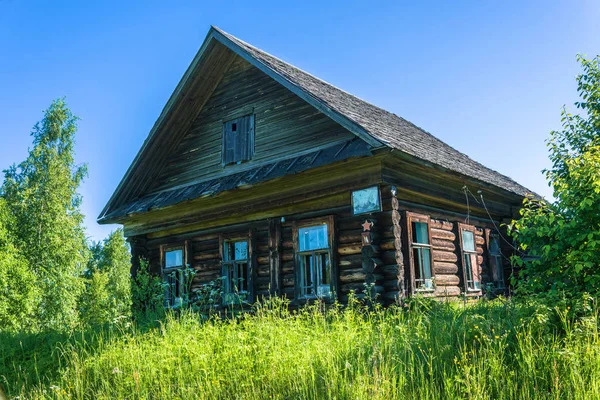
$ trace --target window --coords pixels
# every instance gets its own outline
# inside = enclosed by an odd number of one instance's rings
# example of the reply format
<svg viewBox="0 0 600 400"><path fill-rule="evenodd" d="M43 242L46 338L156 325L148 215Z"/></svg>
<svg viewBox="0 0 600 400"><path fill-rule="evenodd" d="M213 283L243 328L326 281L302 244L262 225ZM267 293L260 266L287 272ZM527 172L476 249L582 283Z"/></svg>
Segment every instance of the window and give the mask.
<svg viewBox="0 0 600 400"><path fill-rule="evenodd" d="M432 275L431 235L430 234L429 217L422 215L407 213L407 219L409 226L409 248L411 254L410 265L414 280L413 284L416 291L430 291L434 290Z"/></svg>
<svg viewBox="0 0 600 400"><path fill-rule="evenodd" d="M375 212L381 211L381 205L379 188L378 186L374 186L369 188L358 190L352 192L352 198L353 214L356 215Z"/></svg>
<svg viewBox="0 0 600 400"><path fill-rule="evenodd" d="M176 247L164 248L163 269L164 290L165 306L168 307L179 306L182 302L183 298L187 293L187 283L184 269L185 265L185 246Z"/></svg>
<svg viewBox="0 0 600 400"><path fill-rule="evenodd" d="M254 115L252 114L229 121L223 123L222 158L223 165L238 164L252 159L254 152Z"/></svg>
<svg viewBox="0 0 600 400"><path fill-rule="evenodd" d="M222 240L223 271L222 271L224 279L223 284L223 304L229 304L239 303L250 299L251 287L251 269L249 241L247 238L232 240Z"/></svg>
<svg viewBox="0 0 600 400"><path fill-rule="evenodd" d="M479 272L479 267L477 259L477 255L475 237L475 228L471 226L459 224L463 271L466 291L477 291L481 290Z"/></svg>
<svg viewBox="0 0 600 400"><path fill-rule="evenodd" d="M504 289L504 268L502 260L502 255L499 243L499 236L495 234L490 235L489 242L489 247L490 267L492 274L493 279L498 289Z"/></svg>
<svg viewBox="0 0 600 400"><path fill-rule="evenodd" d="M297 264L296 284L297 298L301 299L331 297L334 292L334 275L332 267L333 264L331 246L332 248L332 239L331 235L333 231L332 222L332 218L327 221L321 221L310 223L304 223L300 225L295 225L294 229Z"/></svg>

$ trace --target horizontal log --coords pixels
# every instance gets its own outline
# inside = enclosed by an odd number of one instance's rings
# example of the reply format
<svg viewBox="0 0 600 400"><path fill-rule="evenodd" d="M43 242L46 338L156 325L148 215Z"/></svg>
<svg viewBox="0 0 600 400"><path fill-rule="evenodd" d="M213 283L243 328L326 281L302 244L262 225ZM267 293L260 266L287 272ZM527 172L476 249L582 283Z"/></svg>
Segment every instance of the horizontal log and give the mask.
<svg viewBox="0 0 600 400"><path fill-rule="evenodd" d="M380 257L384 263L385 264L395 264L396 262L396 251L385 251L380 253Z"/></svg>
<svg viewBox="0 0 600 400"><path fill-rule="evenodd" d="M292 261L286 261L281 264L281 270L282 274L289 274L294 272L294 267L295 263Z"/></svg>
<svg viewBox="0 0 600 400"><path fill-rule="evenodd" d="M451 262L457 262L458 258L454 253L446 251L434 250L432 252L434 261Z"/></svg>
<svg viewBox="0 0 600 400"><path fill-rule="evenodd" d="M352 231L346 231L338 232L338 244L362 243L362 237L361 230L356 230Z"/></svg>
<svg viewBox="0 0 600 400"><path fill-rule="evenodd" d="M355 254L353 255L343 255L338 257L338 265L341 267L357 266L361 266L362 264L362 254Z"/></svg>
<svg viewBox="0 0 600 400"><path fill-rule="evenodd" d="M485 239L481 236L477 236L476 234L475 239L475 241L477 245L481 246L485 244Z"/></svg>
<svg viewBox="0 0 600 400"><path fill-rule="evenodd" d="M258 268L257 269L257 276L262 277L268 277L270 276L270 272L269 268L266 268L260 267Z"/></svg>
<svg viewBox="0 0 600 400"><path fill-rule="evenodd" d="M432 238L432 243L431 243L434 250L441 250L453 252L455 251L455 246L453 242L446 240L439 239L435 238Z"/></svg>
<svg viewBox="0 0 600 400"><path fill-rule="evenodd" d="M256 249L258 253L264 254L268 254L270 250L268 244L264 245L256 246Z"/></svg>
<svg viewBox="0 0 600 400"><path fill-rule="evenodd" d="M434 272L436 275L439 274L454 274L458 273L458 267L456 264L448 262L435 261L434 264Z"/></svg>
<svg viewBox="0 0 600 400"><path fill-rule="evenodd" d="M365 272L361 269L356 268L354 269L341 270L339 278L341 282L365 282L366 276ZM374 274L375 280L382 280L384 275L378 274Z"/></svg>
<svg viewBox="0 0 600 400"><path fill-rule="evenodd" d="M431 228L431 234L432 238L442 239L447 240L452 242L456 239L456 235L451 231L435 228Z"/></svg>
<svg viewBox="0 0 600 400"><path fill-rule="evenodd" d="M452 231L453 227L454 224L450 222L446 221L436 220L431 220L431 228L439 229L448 231Z"/></svg>
<svg viewBox="0 0 600 400"><path fill-rule="evenodd" d="M386 275L390 275L395 276L399 271L398 265L396 264L389 264L387 265L382 265L378 271L380 271L384 274Z"/></svg>
<svg viewBox="0 0 600 400"><path fill-rule="evenodd" d="M434 292L434 295L438 297L453 297L458 296L461 294L461 290L459 287L455 286L438 286Z"/></svg>
<svg viewBox="0 0 600 400"><path fill-rule="evenodd" d="M210 260L220 260L220 256L219 252L215 252L211 253L202 253L195 255L194 254L193 260L197 261Z"/></svg>
<svg viewBox="0 0 600 400"><path fill-rule="evenodd" d="M460 281L459 277L455 275L446 275L436 274L435 277L435 285L438 286L455 286L459 285Z"/></svg>
<svg viewBox="0 0 600 400"><path fill-rule="evenodd" d="M257 262L260 265L269 265L270 261L270 257L268 256L261 256L256 258Z"/></svg>
<svg viewBox="0 0 600 400"><path fill-rule="evenodd" d="M282 286L286 287L293 287L295 284L295 276L292 274L287 274L282 277Z"/></svg>
<svg viewBox="0 0 600 400"><path fill-rule="evenodd" d="M396 279L385 279L382 281L382 285L387 289L385 290L397 290L399 289L398 280Z"/></svg>
<svg viewBox="0 0 600 400"><path fill-rule="evenodd" d="M379 246L382 251L396 250L395 242L393 240L391 241L384 241L380 242Z"/></svg>
<svg viewBox="0 0 600 400"><path fill-rule="evenodd" d="M292 252L284 252L282 255L282 261L290 261L294 260L294 253Z"/></svg>
<svg viewBox="0 0 600 400"><path fill-rule="evenodd" d="M342 246L338 246L338 254L342 255L361 254L362 246L360 245L340 245Z"/></svg>

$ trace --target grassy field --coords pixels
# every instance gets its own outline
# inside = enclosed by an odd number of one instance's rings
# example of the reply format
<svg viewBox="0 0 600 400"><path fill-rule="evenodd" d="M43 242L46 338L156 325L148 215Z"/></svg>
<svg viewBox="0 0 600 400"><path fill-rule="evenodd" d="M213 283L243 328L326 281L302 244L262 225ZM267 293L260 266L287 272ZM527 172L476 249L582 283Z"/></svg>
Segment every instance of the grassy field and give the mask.
<svg viewBox="0 0 600 400"><path fill-rule="evenodd" d="M334 308L324 312L316 306L291 314L280 300L260 307L255 314L228 320L211 319L206 322L192 312L167 316L163 322L143 327L130 326L126 323L93 331L64 334L0 334L0 384L10 398L141 399L207 398L212 399L441 399L445 398L488 399L600 399L600 345L597 316L593 313L576 323L570 321L568 310L545 310L539 307L496 300L475 305L418 303L407 309L394 308L369 311L357 305L345 308Z"/></svg>

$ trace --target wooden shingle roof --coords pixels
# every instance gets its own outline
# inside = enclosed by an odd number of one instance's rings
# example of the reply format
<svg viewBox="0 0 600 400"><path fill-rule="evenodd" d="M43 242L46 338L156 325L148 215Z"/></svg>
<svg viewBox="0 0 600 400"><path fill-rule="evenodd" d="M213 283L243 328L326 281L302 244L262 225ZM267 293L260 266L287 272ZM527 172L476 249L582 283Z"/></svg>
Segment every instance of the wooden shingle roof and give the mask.
<svg viewBox="0 0 600 400"><path fill-rule="evenodd" d="M367 102L332 85L245 42L221 30L214 28L223 36L244 50L249 55L325 105L332 110L347 118L363 129L371 136L386 146L399 150L415 157L442 167L496 186L516 194L523 196L531 191L504 175L483 165L438 139L431 134L403 118Z"/></svg>

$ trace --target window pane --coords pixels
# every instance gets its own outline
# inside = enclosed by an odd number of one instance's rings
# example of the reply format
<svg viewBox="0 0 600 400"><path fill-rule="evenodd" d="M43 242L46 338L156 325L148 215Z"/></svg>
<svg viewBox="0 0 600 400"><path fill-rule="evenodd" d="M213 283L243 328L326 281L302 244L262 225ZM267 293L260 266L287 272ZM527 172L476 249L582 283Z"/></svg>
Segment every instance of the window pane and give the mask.
<svg viewBox="0 0 600 400"><path fill-rule="evenodd" d="M235 260L243 260L248 258L248 242L246 241L241 241L239 242L235 242L235 247L234 254Z"/></svg>
<svg viewBox="0 0 600 400"><path fill-rule="evenodd" d="M493 254L500 254L500 248L499 244L498 239L497 237L491 237L490 246L490 253Z"/></svg>
<svg viewBox="0 0 600 400"><path fill-rule="evenodd" d="M329 247L328 242L328 235L327 224L323 224L314 226L299 228L298 232L299 248L300 251L304 251L321 249L325 249Z"/></svg>
<svg viewBox="0 0 600 400"><path fill-rule="evenodd" d="M423 222L412 222L413 234L413 243L429 244L428 224Z"/></svg>
<svg viewBox="0 0 600 400"><path fill-rule="evenodd" d="M182 248L177 250L167 251L165 254L165 268L175 267L182 266L183 264L183 252Z"/></svg>
<svg viewBox="0 0 600 400"><path fill-rule="evenodd" d="M463 257L464 262L464 266L466 275L467 283L472 282L473 278L473 272L471 262L471 258L469 254L464 254L464 259Z"/></svg>
<svg viewBox="0 0 600 400"><path fill-rule="evenodd" d="M463 248L464 251L475 251L475 243L474 236L473 232L465 230L462 230L462 234Z"/></svg>
<svg viewBox="0 0 600 400"><path fill-rule="evenodd" d="M369 188L352 192L353 214L359 214L377 211L381 210L379 195L379 186Z"/></svg>

